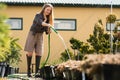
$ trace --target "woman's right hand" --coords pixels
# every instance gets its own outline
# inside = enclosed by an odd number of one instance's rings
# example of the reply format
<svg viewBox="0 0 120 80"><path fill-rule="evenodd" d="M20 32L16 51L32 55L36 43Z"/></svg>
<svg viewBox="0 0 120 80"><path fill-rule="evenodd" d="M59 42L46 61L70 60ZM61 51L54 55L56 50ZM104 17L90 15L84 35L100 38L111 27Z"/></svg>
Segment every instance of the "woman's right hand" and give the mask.
<svg viewBox="0 0 120 80"><path fill-rule="evenodd" d="M48 32L49 35L51 32L51 28L49 27L47 32Z"/></svg>
<svg viewBox="0 0 120 80"><path fill-rule="evenodd" d="M48 24L49 29L51 26L52 28L51 24Z"/></svg>

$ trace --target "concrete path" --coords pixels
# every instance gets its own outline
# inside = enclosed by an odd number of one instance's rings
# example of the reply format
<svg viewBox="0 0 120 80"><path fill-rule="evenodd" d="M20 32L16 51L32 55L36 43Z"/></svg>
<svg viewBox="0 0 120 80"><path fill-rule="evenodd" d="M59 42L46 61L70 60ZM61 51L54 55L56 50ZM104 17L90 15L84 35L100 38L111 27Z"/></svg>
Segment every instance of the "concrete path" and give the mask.
<svg viewBox="0 0 120 80"><path fill-rule="evenodd" d="M0 78L0 80L44 80L41 78L32 78L34 77L29 78L28 79L27 74L12 74L7 77Z"/></svg>

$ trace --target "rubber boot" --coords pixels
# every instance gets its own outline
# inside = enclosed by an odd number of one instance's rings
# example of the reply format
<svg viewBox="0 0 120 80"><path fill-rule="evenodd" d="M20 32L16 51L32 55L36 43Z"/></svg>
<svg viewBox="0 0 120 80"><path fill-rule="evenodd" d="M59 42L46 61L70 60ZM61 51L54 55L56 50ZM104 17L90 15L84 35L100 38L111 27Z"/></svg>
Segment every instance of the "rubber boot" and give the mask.
<svg viewBox="0 0 120 80"><path fill-rule="evenodd" d="M30 56L26 55L27 59L27 76L30 77L31 77L31 67L30 69L31 64L32 56Z"/></svg>
<svg viewBox="0 0 120 80"><path fill-rule="evenodd" d="M39 77L40 75L40 74L39 71L38 73L40 64L41 58L41 56L36 56L36 60L35 69L35 77Z"/></svg>

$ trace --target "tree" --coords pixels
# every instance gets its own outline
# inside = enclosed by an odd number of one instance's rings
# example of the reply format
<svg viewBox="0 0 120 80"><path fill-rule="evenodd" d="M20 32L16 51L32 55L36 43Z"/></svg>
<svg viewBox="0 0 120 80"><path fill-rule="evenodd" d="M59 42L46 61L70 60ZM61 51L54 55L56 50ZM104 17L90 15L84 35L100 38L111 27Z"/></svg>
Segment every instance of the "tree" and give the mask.
<svg viewBox="0 0 120 80"><path fill-rule="evenodd" d="M83 60L82 59L85 54L89 54L94 52L94 51L88 44L88 43L83 42L74 38L72 38L70 39L71 47L74 51L74 54L75 59L79 60ZM77 52L76 54L75 52L76 50Z"/></svg>
<svg viewBox="0 0 120 80"><path fill-rule="evenodd" d="M102 20L98 20L98 24L97 22L94 27L93 34L90 35L89 39L87 39L87 42L91 44L90 45L94 48L95 52L95 53L100 54L98 53L102 53L106 54L110 52L110 38L109 34L105 33L103 27Z"/></svg>

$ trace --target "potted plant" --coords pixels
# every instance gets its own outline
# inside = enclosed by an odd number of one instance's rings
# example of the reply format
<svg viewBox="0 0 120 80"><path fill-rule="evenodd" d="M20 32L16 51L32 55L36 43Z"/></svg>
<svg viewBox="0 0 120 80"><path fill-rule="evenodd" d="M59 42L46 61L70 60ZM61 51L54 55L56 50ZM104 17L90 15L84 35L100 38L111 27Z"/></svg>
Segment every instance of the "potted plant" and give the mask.
<svg viewBox="0 0 120 80"><path fill-rule="evenodd" d="M114 30L115 24L116 26L115 22L117 18L115 14L109 14L106 18L106 22L107 26L106 24L107 29L111 31L112 30Z"/></svg>
<svg viewBox="0 0 120 80"><path fill-rule="evenodd" d="M18 73L19 68L18 67L19 62L21 62L21 57L20 59L21 55L20 52L22 49L18 43L16 42L20 39L16 38L11 38L10 41L10 48L8 53L10 54L7 56L6 57L6 61L9 65L9 70L13 70L12 69L15 71L12 73ZM11 74L11 71L10 72L9 74Z"/></svg>
<svg viewBox="0 0 120 80"><path fill-rule="evenodd" d="M5 22L5 21L7 18L5 15L1 14L0 15L0 77L4 77L6 68L7 65L5 61L6 59L6 55L10 55L8 54L10 53L6 54L6 52L9 52L10 45L9 31L9 27ZM2 4L0 4L0 11L3 11L1 10L6 8L6 5Z"/></svg>
<svg viewBox="0 0 120 80"><path fill-rule="evenodd" d="M114 32L116 35L116 36L120 41L120 30L119 32L120 26L120 22L117 22Z"/></svg>
<svg viewBox="0 0 120 80"><path fill-rule="evenodd" d="M114 40L113 40L115 48L115 53L118 52L120 52L120 30L119 32L120 28L120 22L117 22L116 26L113 32L113 34Z"/></svg>
<svg viewBox="0 0 120 80"><path fill-rule="evenodd" d="M87 39L87 41L91 46L92 47L93 47L95 53L99 54L102 53L106 54L110 53L110 45L109 38L110 40L109 34L105 33L104 28L103 30L103 25L101 20L97 20L99 21L95 24L94 29L92 35L91 33L89 39Z"/></svg>
<svg viewBox="0 0 120 80"><path fill-rule="evenodd" d="M114 23L115 22L117 18L115 14L109 14L106 18L106 22L109 23Z"/></svg>
<svg viewBox="0 0 120 80"><path fill-rule="evenodd" d="M9 47L10 42L9 33L9 27L5 22L5 20L8 18L4 15L0 14L0 62L5 61L5 54L6 56L5 52L8 51L8 50L10 46ZM5 5L1 4L0 5L0 10L1 10L5 7L7 7Z"/></svg>

